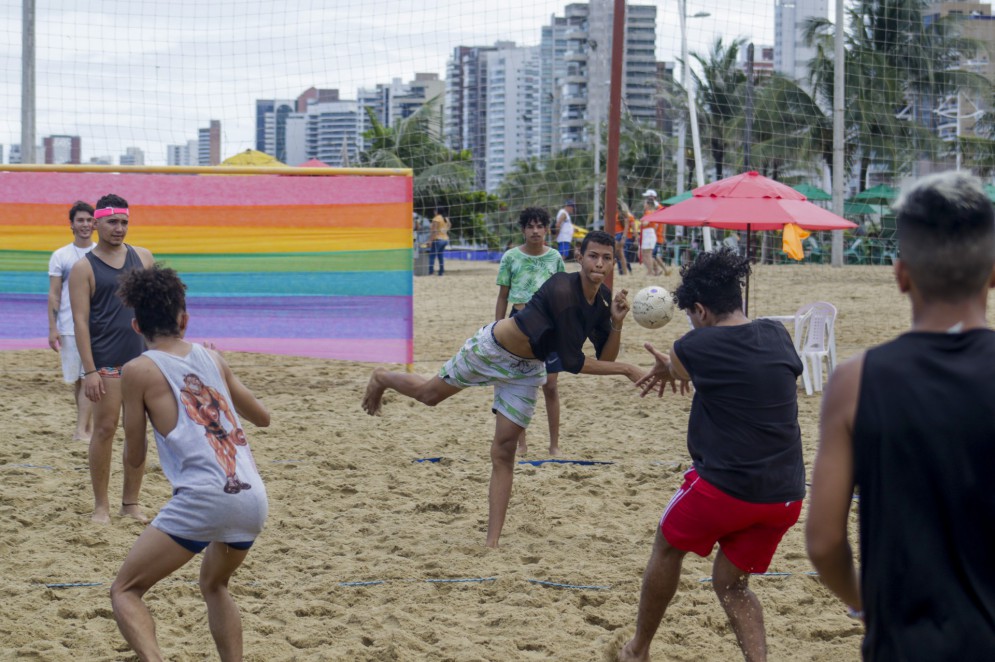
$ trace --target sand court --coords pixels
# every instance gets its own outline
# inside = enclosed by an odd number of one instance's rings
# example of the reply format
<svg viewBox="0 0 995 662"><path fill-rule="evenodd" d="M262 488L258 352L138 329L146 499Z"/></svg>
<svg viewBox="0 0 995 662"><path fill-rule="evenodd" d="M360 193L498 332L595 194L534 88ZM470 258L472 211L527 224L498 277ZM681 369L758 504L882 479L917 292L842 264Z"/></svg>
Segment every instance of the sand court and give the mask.
<svg viewBox="0 0 995 662"><path fill-rule="evenodd" d="M271 501L267 527L231 584L242 613L246 660L602 660L632 633L641 578L657 520L688 465L685 437L690 397L641 398L625 378L561 375L561 457L611 464L519 464L500 550L484 548L493 419L490 388L468 389L433 409L388 392L380 418L363 414L359 404L373 365L231 352L227 358L238 375L271 409L273 425L265 430L244 426ZM74 421L71 391L60 379L58 354L41 350L0 353L0 591L0 659L133 660L113 620L108 591L123 558L144 526L116 516L109 527L92 525L85 444L70 442ZM826 299L839 309L835 336L841 360L908 328L909 305L896 290L888 267L758 266L751 282L751 314L789 314L804 303ZM812 575L803 542L803 520L788 533L766 575L751 582L765 609L771 660L857 661L862 628ZM497 265L449 260L445 276L415 279L415 371L431 376L494 311ZM654 660L740 660L732 632L708 581L712 561L689 555L679 591L654 642ZM198 587L196 560L152 589L147 596L166 657L176 660L214 659L215 653ZM650 332L627 318L619 360L650 366L643 342L666 347L689 327L680 312L666 328ZM808 473L816 451L820 393L806 398L799 381L800 420ZM151 517L171 494L153 449L140 501ZM529 460L543 460L548 439L542 398L529 432ZM679 276L653 278L639 270L614 282L631 294L651 283L675 288ZM114 451L111 500L120 500L121 433Z"/></svg>

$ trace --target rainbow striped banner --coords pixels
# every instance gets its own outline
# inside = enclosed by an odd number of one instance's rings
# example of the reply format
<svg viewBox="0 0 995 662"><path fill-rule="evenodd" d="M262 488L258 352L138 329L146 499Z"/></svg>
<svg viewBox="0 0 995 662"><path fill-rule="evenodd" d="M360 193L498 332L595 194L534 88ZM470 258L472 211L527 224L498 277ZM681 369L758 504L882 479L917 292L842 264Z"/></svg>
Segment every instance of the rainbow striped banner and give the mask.
<svg viewBox="0 0 995 662"><path fill-rule="evenodd" d="M410 176L317 176L314 168L305 176L258 175L114 174L79 172L0 172L0 350L47 348L48 261L52 251L72 241L67 214L76 199L93 202L102 195L114 192L129 201L131 213L127 243L148 248L156 259L177 270L188 287L189 339L214 341L219 349L374 362L409 363L413 362L412 185Z"/></svg>

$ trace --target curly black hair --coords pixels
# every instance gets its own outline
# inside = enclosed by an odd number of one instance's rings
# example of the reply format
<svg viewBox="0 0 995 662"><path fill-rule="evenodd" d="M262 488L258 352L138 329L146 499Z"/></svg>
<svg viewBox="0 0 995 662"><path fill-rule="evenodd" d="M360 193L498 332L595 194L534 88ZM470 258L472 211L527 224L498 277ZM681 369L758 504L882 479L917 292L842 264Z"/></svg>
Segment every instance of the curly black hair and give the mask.
<svg viewBox="0 0 995 662"><path fill-rule="evenodd" d="M678 307L685 311L693 309L695 303L699 303L717 315L725 315L743 307L742 291L751 269L749 260L728 248L723 248L715 252L700 252L691 263L684 265L681 269L682 282L675 291L675 296Z"/></svg>
<svg viewBox="0 0 995 662"><path fill-rule="evenodd" d="M181 332L179 322L180 313L186 311L185 298L186 286L179 277L176 271L157 263L148 269L136 269L126 273L122 278L117 293L127 307L134 309L135 317L143 336L150 342L157 337L179 336Z"/></svg>
<svg viewBox="0 0 995 662"><path fill-rule="evenodd" d="M526 207L520 214L518 222L519 226L523 230L534 220L539 222L543 227L549 227L551 222L550 215L546 209L538 207Z"/></svg>

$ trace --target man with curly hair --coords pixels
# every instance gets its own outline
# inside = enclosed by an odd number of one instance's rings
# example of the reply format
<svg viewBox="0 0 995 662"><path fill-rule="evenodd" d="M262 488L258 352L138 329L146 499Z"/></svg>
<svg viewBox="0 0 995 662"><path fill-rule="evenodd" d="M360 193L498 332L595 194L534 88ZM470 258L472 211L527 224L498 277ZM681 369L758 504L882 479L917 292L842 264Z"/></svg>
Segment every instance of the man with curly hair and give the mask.
<svg viewBox="0 0 995 662"><path fill-rule="evenodd" d="M650 643L678 586L683 559L689 551L707 557L718 543L711 583L726 613L746 660L766 660L766 642L762 607L749 586L749 575L766 571L784 533L797 522L805 492L805 474L797 412L797 379L803 367L785 327L770 320L750 320L743 312L742 288L750 269L748 260L727 249L712 253L703 253L681 270L682 282L675 292L678 307L686 312L694 329L675 342L668 355L646 345L657 361L653 369L638 382L644 395L656 390L661 396L668 383L674 391L679 380L683 394L690 382L695 388L686 438L693 465L661 517L642 587L635 636L620 652L619 660L648 660Z"/></svg>

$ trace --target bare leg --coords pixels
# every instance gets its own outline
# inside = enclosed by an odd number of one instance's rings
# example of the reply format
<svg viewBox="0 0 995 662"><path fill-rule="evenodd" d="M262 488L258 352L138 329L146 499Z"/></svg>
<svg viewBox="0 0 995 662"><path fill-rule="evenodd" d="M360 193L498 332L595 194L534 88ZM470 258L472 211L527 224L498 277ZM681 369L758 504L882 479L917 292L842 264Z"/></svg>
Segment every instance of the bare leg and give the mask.
<svg viewBox="0 0 995 662"><path fill-rule="evenodd" d="M517 454L522 456L526 455L528 450L527 443L527 430L522 429L521 433L518 439L517 448Z"/></svg>
<svg viewBox="0 0 995 662"><path fill-rule="evenodd" d="M242 660L243 648L242 628L239 610L228 589L229 579L245 558L249 550L237 550L223 543L213 541L206 550L200 573L200 589L207 605L209 625L222 662Z"/></svg>
<svg viewBox="0 0 995 662"><path fill-rule="evenodd" d="M92 431L91 421L92 403L86 396L82 386L82 380L77 380L74 384L74 397L77 407L77 414L76 429L73 438L74 441L80 441L89 442Z"/></svg>
<svg viewBox="0 0 995 662"><path fill-rule="evenodd" d="M649 648L664 614L678 587L683 559L686 553L669 545L658 529L651 556L644 573L637 619L635 635L619 653L619 661L624 662L649 660Z"/></svg>
<svg viewBox="0 0 995 662"><path fill-rule="evenodd" d="M149 522L138 504L140 491L144 476L145 468L144 462L137 468L124 461L122 453L123 477L122 505L119 515L133 518L143 523ZM114 386L117 388L117 398L123 399L120 390L121 386L119 378L114 380L105 380L105 382L115 382Z"/></svg>
<svg viewBox="0 0 995 662"><path fill-rule="evenodd" d="M519 437L524 429L499 413L496 416L495 434L491 449L492 471L489 488L489 513L486 546L497 548L510 499L514 472L515 453Z"/></svg>
<svg viewBox="0 0 995 662"><path fill-rule="evenodd" d="M130 646L142 660L162 660L163 656L156 640L154 619L141 598L153 585L182 566L192 558L194 554L180 546L166 534L149 526L138 538L125 560L111 588L111 600L115 619L122 634Z"/></svg>
<svg viewBox="0 0 995 662"><path fill-rule="evenodd" d="M762 607L757 597L748 587L749 574L736 567L720 549L713 564L713 587L728 617L747 662L764 662L767 658L767 651Z"/></svg>
<svg viewBox="0 0 995 662"><path fill-rule="evenodd" d="M114 436L117 430L121 409L121 397L120 379L102 378L105 391L99 401L93 403L93 430L90 441L88 456L91 483L94 495L94 509L91 521L99 523L110 523L110 504L108 494L108 488Z"/></svg>
<svg viewBox="0 0 995 662"><path fill-rule="evenodd" d="M392 389L403 395L413 398L426 405L433 406L462 390L448 384L437 376L427 378L413 374L397 372L389 372L381 368L376 368L370 378L362 402L362 408L370 415L377 415L381 412L383 394L388 389Z"/></svg>
<svg viewBox="0 0 995 662"><path fill-rule="evenodd" d="M558 373L552 373L547 375L547 379L542 388L544 396L550 437L549 452L550 456L556 456L560 455L559 440L560 408L560 403L558 393Z"/></svg>

